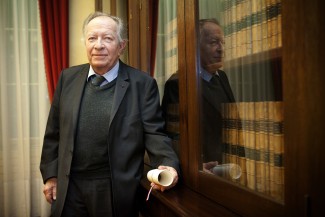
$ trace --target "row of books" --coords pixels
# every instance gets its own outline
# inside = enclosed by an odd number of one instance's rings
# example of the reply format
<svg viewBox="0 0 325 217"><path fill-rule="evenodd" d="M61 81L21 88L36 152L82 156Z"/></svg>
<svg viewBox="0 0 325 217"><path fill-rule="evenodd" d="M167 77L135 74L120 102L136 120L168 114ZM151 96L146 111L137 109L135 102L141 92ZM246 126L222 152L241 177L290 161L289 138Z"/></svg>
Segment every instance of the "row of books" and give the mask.
<svg viewBox="0 0 325 217"><path fill-rule="evenodd" d="M221 13L221 22L224 26L225 40L225 59L229 60L277 48L282 47L281 12L281 0L224 0L223 10Z"/></svg>
<svg viewBox="0 0 325 217"><path fill-rule="evenodd" d="M283 159L284 155L283 118L283 105L281 101L267 101L263 102L250 102L228 103L222 105L223 123L224 163L232 163L240 166L242 174L240 178L232 180L255 191L260 192L273 198L282 201L284 197L284 170Z"/></svg>

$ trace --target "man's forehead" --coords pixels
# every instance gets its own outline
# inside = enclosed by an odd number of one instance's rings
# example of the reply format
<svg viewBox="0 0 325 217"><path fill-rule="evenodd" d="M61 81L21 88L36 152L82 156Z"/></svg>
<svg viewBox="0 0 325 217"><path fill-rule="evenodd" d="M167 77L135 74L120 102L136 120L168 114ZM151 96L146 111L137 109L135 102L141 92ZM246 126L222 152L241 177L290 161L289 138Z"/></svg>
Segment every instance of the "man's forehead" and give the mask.
<svg viewBox="0 0 325 217"><path fill-rule="evenodd" d="M116 27L116 23L115 22L112 18L105 16L100 16L95 18L90 21L89 22L86 27L87 29L87 27L98 26L111 26L115 28Z"/></svg>
<svg viewBox="0 0 325 217"><path fill-rule="evenodd" d="M89 22L85 29L87 33L91 33L89 32L96 33L94 32L100 33L98 32L102 33L104 32L111 33L116 31L116 23L111 18L107 17L101 17L101 19L94 20L97 18L95 18ZM105 20L106 18L111 19L109 20ZM99 16L98 18L100 18Z"/></svg>
<svg viewBox="0 0 325 217"><path fill-rule="evenodd" d="M204 37L213 37L217 36L219 37L223 37L223 32L217 25L217 28L205 28L203 32Z"/></svg>

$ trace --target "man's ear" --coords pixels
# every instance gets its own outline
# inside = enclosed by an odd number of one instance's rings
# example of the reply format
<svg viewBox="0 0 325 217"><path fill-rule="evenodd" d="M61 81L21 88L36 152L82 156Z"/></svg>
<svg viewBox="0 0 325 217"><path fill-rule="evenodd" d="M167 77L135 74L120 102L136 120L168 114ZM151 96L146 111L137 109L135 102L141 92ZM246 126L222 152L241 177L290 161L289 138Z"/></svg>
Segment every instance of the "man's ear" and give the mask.
<svg viewBox="0 0 325 217"><path fill-rule="evenodd" d="M120 55L123 54L125 48L127 44L127 40L122 40L124 41L120 42L120 46L119 53Z"/></svg>

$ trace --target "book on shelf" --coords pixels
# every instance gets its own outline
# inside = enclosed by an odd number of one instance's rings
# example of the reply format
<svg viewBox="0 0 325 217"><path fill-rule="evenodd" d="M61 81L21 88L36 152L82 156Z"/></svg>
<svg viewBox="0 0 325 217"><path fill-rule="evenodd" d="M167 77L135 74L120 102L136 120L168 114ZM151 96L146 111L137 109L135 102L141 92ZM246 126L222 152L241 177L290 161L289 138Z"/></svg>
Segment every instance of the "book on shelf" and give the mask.
<svg viewBox="0 0 325 217"><path fill-rule="evenodd" d="M255 152L255 158L256 178L256 190L259 192L265 192L265 162L264 162L262 157L265 147L265 143L264 138L265 138L264 134L262 127L262 123L265 119L265 115L263 105L264 107L263 102L255 102L255 139L256 143Z"/></svg>
<svg viewBox="0 0 325 217"><path fill-rule="evenodd" d="M256 145L255 128L254 124L255 114L254 102L246 102L244 106L245 108L245 118L243 127L245 128L243 129L244 135L244 141L245 151L247 158L246 164L247 166L247 187L253 190L255 190L256 186L256 172L255 168Z"/></svg>
<svg viewBox="0 0 325 217"><path fill-rule="evenodd" d="M246 164L245 151L242 145L242 136L241 125L237 105L236 103L223 103L222 106L223 128L223 138L222 138L224 146L224 155L223 164L229 164L236 165L236 168L240 170L240 176L236 176L236 178L232 178L231 181L238 183L244 186L246 185Z"/></svg>
<svg viewBox="0 0 325 217"><path fill-rule="evenodd" d="M278 31L279 10L278 10L280 3L278 5L277 0L266 0L267 6L267 21L268 41L268 45L269 49L273 49L278 47L278 40L279 36Z"/></svg>
<svg viewBox="0 0 325 217"><path fill-rule="evenodd" d="M262 45L262 51L267 51L268 49L268 33L267 14L267 5L266 1L261 1L261 23Z"/></svg>
<svg viewBox="0 0 325 217"><path fill-rule="evenodd" d="M225 1L222 13L222 19L224 27L225 37L225 46L224 50L226 59L229 60L247 56L253 54L255 54L277 48L282 46L282 32L281 28L282 24L281 7L281 0L253 0L231 1Z"/></svg>
<svg viewBox="0 0 325 217"><path fill-rule="evenodd" d="M261 20L262 10L262 5L260 0L252 0L252 42L252 53L258 53L262 51L262 24Z"/></svg>
<svg viewBox="0 0 325 217"><path fill-rule="evenodd" d="M284 188L284 173L283 158L284 152L283 129L283 104L279 101L260 101L258 102L250 102L228 103L222 104L223 125L224 163L231 163L239 165L242 171L242 176L236 180L231 180L256 191L262 193L278 200L283 200Z"/></svg>
<svg viewBox="0 0 325 217"><path fill-rule="evenodd" d="M246 186L247 186L247 161L246 152L244 144L244 134L243 127L242 118L244 115L244 111L245 113L244 107L242 103L237 103L236 105L237 107L238 113L236 124L237 122L238 137L237 142L238 140L238 152L237 152L239 157L238 160L238 164L240 167L242 171L242 176L241 176L239 181L241 185Z"/></svg>
<svg viewBox="0 0 325 217"><path fill-rule="evenodd" d="M277 0L276 2L277 8L277 40L278 42L277 47L282 47L282 19L281 4L281 0Z"/></svg>
<svg viewBox="0 0 325 217"><path fill-rule="evenodd" d="M275 102L269 103L269 119L270 123L269 132L270 166L270 196L281 201L284 197L284 167L283 163L284 151L284 147L283 124L283 103L279 101Z"/></svg>

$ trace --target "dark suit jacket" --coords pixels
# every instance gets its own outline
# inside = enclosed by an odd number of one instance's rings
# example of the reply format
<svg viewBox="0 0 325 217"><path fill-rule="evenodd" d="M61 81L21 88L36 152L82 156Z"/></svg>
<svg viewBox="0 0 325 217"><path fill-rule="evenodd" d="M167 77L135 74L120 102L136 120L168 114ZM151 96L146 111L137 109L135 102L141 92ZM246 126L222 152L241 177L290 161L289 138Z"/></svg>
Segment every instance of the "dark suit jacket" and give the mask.
<svg viewBox="0 0 325 217"><path fill-rule="evenodd" d="M143 159L146 148L154 168L160 165L172 166L179 171L179 164L178 159L171 147L171 140L163 133L164 123L161 113L158 90L156 82L153 78L144 73L129 66L120 61L120 65L116 85L111 114L111 118L108 129L109 135L107 140L109 160L111 168L113 199L114 212L116 216L138 216L137 197L137 192L143 171ZM86 82L89 69L89 64L85 64L66 69L62 71L56 89L50 111L44 139L40 168L44 182L51 177L58 177L56 208L52 216L60 216L62 211L69 181L69 176L74 147L75 137L79 111L84 89Z"/></svg>
<svg viewBox="0 0 325 217"><path fill-rule="evenodd" d="M223 120L221 108L221 103L228 103L235 102L235 99L228 80L227 76L224 71L218 70L219 75L221 84L223 88L226 98L221 102L218 96L219 92L218 92L212 87L210 83L203 79L200 79L201 83L201 96L200 100L201 110L201 126L200 128L201 132L201 141L203 158L203 162L216 161L219 163L223 163L222 158L223 152L225 151L222 139L222 125Z"/></svg>
<svg viewBox="0 0 325 217"><path fill-rule="evenodd" d="M213 161L217 161L222 164L222 154L223 150L222 137L222 122L221 109L220 111L221 104L218 98L218 92L212 88L210 82L207 81L200 77L200 109L201 113L200 120L200 126L198 130L200 130L201 134L202 158L203 162ZM170 121L168 111L168 104L172 104L179 103L179 84L178 73L175 73L166 81L162 103L163 116L165 117L166 121ZM225 72L221 70L217 70L226 96L226 100L221 103L226 103L235 102L235 100L229 81ZM179 138L173 134L177 132L170 132L166 129L167 133L173 136Z"/></svg>

